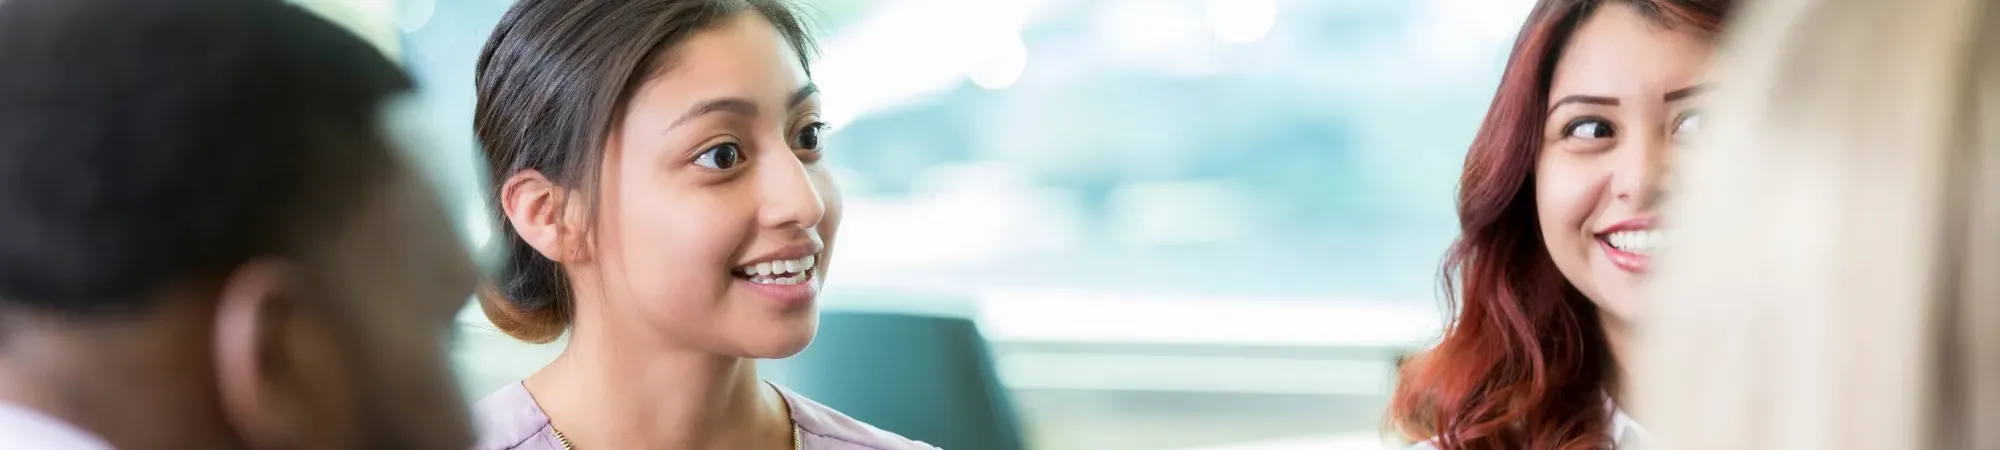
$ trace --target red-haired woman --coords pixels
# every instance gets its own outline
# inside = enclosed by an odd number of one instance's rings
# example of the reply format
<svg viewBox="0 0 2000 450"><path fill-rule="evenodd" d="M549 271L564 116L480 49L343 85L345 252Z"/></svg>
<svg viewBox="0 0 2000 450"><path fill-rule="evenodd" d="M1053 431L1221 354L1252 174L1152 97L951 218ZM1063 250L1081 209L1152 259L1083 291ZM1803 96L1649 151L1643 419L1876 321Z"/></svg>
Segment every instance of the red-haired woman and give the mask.
<svg viewBox="0 0 2000 450"><path fill-rule="evenodd" d="M1539 0L1521 32L1495 98L1467 158L1459 194L1460 238L1446 258L1446 280L1459 314L1436 347L1405 366L1390 414L1397 428L1426 447L1443 450L1606 449L1644 439L1644 431L1618 408L1624 347L1647 301L1643 296L1650 251L1664 240L1654 229L1666 191L1663 184L1680 140L1700 126L1699 108L1721 23L1731 0Z"/></svg>

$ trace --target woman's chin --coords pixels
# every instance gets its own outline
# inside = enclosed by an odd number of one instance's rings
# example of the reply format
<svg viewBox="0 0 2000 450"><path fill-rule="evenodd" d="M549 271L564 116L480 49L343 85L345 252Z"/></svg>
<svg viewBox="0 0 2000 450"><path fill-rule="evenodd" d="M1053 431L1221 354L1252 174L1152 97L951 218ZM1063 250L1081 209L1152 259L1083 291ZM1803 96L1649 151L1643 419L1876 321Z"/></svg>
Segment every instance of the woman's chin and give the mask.
<svg viewBox="0 0 2000 450"><path fill-rule="evenodd" d="M804 351L812 342L816 334L816 322L805 324L787 324L762 330L757 336L746 336L745 340L741 341L742 357L761 359L780 359L792 357Z"/></svg>
<svg viewBox="0 0 2000 450"><path fill-rule="evenodd" d="M1646 302L1646 291L1642 283L1635 283L1630 285L1618 285L1614 287L1601 288L1601 292L1591 299L1598 308L1601 318L1623 324L1631 323L1641 319L1644 313Z"/></svg>

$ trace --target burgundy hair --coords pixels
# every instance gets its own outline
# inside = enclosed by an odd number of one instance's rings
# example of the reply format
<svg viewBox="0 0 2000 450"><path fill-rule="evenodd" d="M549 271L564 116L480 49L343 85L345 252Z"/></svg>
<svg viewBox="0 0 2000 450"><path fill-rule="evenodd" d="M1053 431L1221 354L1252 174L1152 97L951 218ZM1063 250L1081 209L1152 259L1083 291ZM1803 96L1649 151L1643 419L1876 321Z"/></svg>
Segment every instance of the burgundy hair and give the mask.
<svg viewBox="0 0 2000 450"><path fill-rule="evenodd" d="M1610 449L1606 394L1618 390L1618 372L1593 303L1576 290L1556 268L1540 235L1532 186L1553 69L1572 32L1598 9L1612 5L1627 6L1665 26L1712 35L1718 32L1732 0L1539 0L1519 34L1496 95L1470 150L1460 183L1458 209L1462 233L1445 257L1443 277L1447 298L1458 314L1437 346L1403 366L1389 416L1397 428L1411 439L1428 439L1441 450Z"/></svg>

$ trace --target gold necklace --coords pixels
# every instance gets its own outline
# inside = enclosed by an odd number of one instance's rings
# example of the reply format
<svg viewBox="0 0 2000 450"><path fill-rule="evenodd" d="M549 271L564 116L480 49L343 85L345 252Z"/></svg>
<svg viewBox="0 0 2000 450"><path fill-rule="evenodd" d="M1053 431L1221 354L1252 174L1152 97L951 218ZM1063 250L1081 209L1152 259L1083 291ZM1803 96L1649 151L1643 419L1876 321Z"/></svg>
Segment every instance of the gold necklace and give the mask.
<svg viewBox="0 0 2000 450"><path fill-rule="evenodd" d="M795 419L792 422L792 446L793 450L803 450L800 428ZM559 441L562 445L564 450L574 450L572 443L568 440L564 434L557 429L551 423L550 427L553 434Z"/></svg>

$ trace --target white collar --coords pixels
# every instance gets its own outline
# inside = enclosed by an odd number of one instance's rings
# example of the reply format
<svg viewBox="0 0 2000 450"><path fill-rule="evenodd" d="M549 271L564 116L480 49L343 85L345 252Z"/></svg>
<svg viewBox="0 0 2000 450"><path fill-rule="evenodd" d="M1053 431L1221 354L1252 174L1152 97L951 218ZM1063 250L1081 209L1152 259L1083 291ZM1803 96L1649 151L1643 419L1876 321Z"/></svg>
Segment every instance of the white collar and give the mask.
<svg viewBox="0 0 2000 450"><path fill-rule="evenodd" d="M37 411L21 406L0 402L0 436L6 436L3 443L11 448L27 448L61 450L112 450L111 446L99 438L60 420Z"/></svg>
<svg viewBox="0 0 2000 450"><path fill-rule="evenodd" d="M1607 399L1607 405L1612 411L1612 420L1607 431L1615 444L1624 443L1629 436L1641 440L1651 441L1652 436L1644 427L1635 421L1614 403Z"/></svg>

